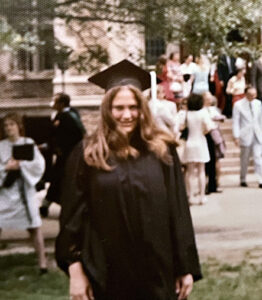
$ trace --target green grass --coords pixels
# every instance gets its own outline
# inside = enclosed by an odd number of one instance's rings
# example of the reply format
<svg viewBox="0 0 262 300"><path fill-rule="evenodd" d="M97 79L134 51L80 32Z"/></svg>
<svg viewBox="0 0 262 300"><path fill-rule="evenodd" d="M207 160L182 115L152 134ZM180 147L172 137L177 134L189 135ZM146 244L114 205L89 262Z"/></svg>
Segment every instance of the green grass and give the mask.
<svg viewBox="0 0 262 300"><path fill-rule="evenodd" d="M240 264L236 265L222 264L218 261L214 259L209 259L202 265L202 269L204 278L195 284L190 300L262 300L262 264L252 264L244 261Z"/></svg>
<svg viewBox="0 0 262 300"><path fill-rule="evenodd" d="M68 300L68 281L65 275L57 269L50 269L48 273L41 276L39 275L39 271L36 260L35 255L31 254L25 255L20 254L18 255L11 255L0 257L0 299L7 300Z"/></svg>
<svg viewBox="0 0 262 300"><path fill-rule="evenodd" d="M42 276L39 275L35 255L31 254L23 255L19 254L0 257L0 299L7 300L68 300L68 280L66 276L56 268L50 269L48 273ZM222 263L213 258L209 258L202 266L204 278L195 284L193 292L189 300L262 300L262 265L243 262L234 266Z"/></svg>

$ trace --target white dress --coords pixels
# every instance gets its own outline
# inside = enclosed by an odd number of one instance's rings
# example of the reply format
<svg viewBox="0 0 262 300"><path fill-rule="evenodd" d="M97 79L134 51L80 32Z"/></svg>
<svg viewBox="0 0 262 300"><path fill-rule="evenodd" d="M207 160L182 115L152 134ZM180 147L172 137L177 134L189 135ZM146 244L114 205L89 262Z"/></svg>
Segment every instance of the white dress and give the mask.
<svg viewBox="0 0 262 300"><path fill-rule="evenodd" d="M192 76L195 72L197 65L193 62L192 62L189 64L183 63L181 66L181 70L183 75L188 75ZM191 78L188 80L183 82L183 95L184 97L188 97L190 95L192 87L192 80Z"/></svg>
<svg viewBox="0 0 262 300"><path fill-rule="evenodd" d="M6 176L5 165L12 155L12 146L15 144L24 144L26 139L26 143L34 143L33 139L21 137L14 143L11 142L7 139L0 141L0 215L0 228L10 228L19 229L36 228L41 226L41 219L39 213L38 205L35 196L36 194L35 185L41 178L44 172L45 166L45 162L41 154L36 146L34 146L34 157L32 161L20 160L21 179L16 180L11 187L7 188L1 187ZM24 197L22 196L21 187L24 187ZM27 204L25 205L25 200Z"/></svg>
<svg viewBox="0 0 262 300"><path fill-rule="evenodd" d="M205 92L209 91L209 82L208 84L209 69L202 69L198 66L197 66L193 75L194 75L194 80L192 92L193 93L201 95Z"/></svg>
<svg viewBox="0 0 262 300"><path fill-rule="evenodd" d="M188 129L188 136L181 159L183 163L197 162L201 163L205 163L209 161L210 157L207 143L205 135L206 133L215 127L214 123L211 119L206 110L207 109L202 109L197 111L188 111L186 115L186 121Z"/></svg>

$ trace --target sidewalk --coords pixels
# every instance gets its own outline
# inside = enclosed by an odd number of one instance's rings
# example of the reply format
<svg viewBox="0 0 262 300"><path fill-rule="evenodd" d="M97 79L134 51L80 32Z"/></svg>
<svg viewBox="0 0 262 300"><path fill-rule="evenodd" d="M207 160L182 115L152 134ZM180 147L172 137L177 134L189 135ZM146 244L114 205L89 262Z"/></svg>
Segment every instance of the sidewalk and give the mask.
<svg viewBox="0 0 262 300"><path fill-rule="evenodd" d="M237 262L242 260L245 253L252 251L256 251L258 256L262 257L262 240L261 236L262 220L262 189L259 189L254 175L249 174L247 178L248 188L239 187L239 176L233 175L229 175L221 177L221 186L224 193L215 193L208 196L209 202L203 206L192 206L191 211L196 234L196 239L201 258L215 257L232 262Z"/></svg>
<svg viewBox="0 0 262 300"><path fill-rule="evenodd" d="M262 240L261 236L262 220L262 189L258 188L254 175L248 174L247 181L250 187L246 188L239 187L239 178L235 175L225 175L221 177L221 186L224 193L215 193L208 196L209 202L202 206L192 206L191 211L196 234L196 239L201 259L209 256L234 260L239 260L245 252L255 248L262 258ZM5 230L2 235L2 239L9 244L7 250L0 250L0 255L4 255L8 253L27 252L32 251L31 245L28 241L26 232L13 230L9 231ZM43 230L46 241L48 251L52 252L54 241L59 229L57 220L59 213L59 205L52 204L49 218L43 220ZM45 195L42 191L38 196L40 200Z"/></svg>

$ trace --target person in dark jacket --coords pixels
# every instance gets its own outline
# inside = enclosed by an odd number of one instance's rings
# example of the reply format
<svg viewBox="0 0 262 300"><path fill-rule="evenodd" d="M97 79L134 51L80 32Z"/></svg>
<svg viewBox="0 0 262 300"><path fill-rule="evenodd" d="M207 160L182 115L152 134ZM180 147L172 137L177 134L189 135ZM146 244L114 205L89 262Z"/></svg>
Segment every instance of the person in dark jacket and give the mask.
<svg viewBox="0 0 262 300"><path fill-rule="evenodd" d="M201 278L201 274L191 218L180 164L172 137L157 127L153 120L146 100L139 89L147 89L150 85L150 75L126 60L125 60L88 79L107 90L101 105L101 117L96 132L82 144L77 145L67 163L62 193L62 204L60 231L56 241L56 259L59 266L70 275L70 299L123 300L165 300L186 299L193 287L193 281Z"/></svg>
<svg viewBox="0 0 262 300"><path fill-rule="evenodd" d="M70 99L69 95L62 93L58 93L54 95L54 99L52 103L52 108L57 112L52 122L53 126L52 143L51 147L53 152L56 156L56 161L52 168L51 175L51 181L47 193L45 200L40 208L40 212L43 218L48 215L48 208L52 202L60 203L61 186L61 182L64 172L64 168L67 158L73 149L76 144L81 141L85 133L85 130L78 113L74 108L70 107Z"/></svg>
<svg viewBox="0 0 262 300"><path fill-rule="evenodd" d="M218 76L221 86L222 86L225 98L225 105L224 109L223 114L230 118L232 117L232 96L226 93L226 89L228 81L235 73L236 72L236 68L235 64L236 60L234 57L229 56L225 54L223 54L219 57L217 67Z"/></svg>

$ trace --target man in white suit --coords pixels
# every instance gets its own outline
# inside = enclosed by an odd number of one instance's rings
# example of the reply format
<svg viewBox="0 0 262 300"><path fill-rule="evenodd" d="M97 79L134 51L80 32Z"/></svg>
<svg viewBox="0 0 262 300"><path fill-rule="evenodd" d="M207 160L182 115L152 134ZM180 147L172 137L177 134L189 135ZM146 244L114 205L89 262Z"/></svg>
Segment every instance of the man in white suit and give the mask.
<svg viewBox="0 0 262 300"><path fill-rule="evenodd" d="M257 175L259 184L259 188L262 188L262 108L261 101L256 99L257 95L256 89L250 86L245 89L245 98L238 101L234 104L233 111L233 135L235 143L240 146L241 151L240 158L241 169L240 178L240 185L243 187L247 187L246 178L247 171L250 155L252 151L254 161L255 171Z"/></svg>

